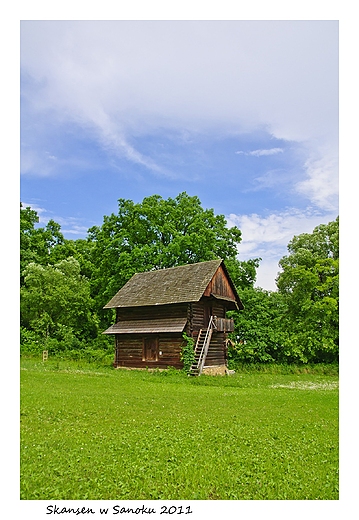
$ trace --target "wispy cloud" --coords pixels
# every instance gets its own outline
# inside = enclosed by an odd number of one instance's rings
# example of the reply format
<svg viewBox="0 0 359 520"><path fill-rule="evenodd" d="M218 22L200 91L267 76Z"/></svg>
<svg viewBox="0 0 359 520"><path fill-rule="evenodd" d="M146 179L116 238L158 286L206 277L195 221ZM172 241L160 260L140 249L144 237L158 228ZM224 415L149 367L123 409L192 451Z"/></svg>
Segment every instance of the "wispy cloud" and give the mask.
<svg viewBox="0 0 359 520"><path fill-rule="evenodd" d="M329 153L324 156L316 159L311 158L306 161L305 167L307 178L297 183L295 189L301 194L309 198L313 204L326 211L338 211L338 198L339 186L337 176L332 173L338 171L338 157Z"/></svg>
<svg viewBox="0 0 359 520"><path fill-rule="evenodd" d="M234 152L237 154L241 154L250 156L254 156L258 157L263 156L268 156L275 155L279 153L283 153L285 151L281 148L273 148L269 149L260 149L246 152L242 151L238 151Z"/></svg>
<svg viewBox="0 0 359 520"><path fill-rule="evenodd" d="M66 234L75 235L75 238L82 238L86 236L87 234L88 229L86 226L82 226L74 224L73 225L73 226L68 228L64 227L61 228L61 233Z"/></svg>
<svg viewBox="0 0 359 520"><path fill-rule="evenodd" d="M46 209L40 206L36 203L30 203L25 201L21 201L23 209L29 207L33 210L37 212L39 219L39 223L44 224L46 224L51 217L48 217L47 214L48 213Z"/></svg>
<svg viewBox="0 0 359 520"><path fill-rule="evenodd" d="M275 244L281 247L286 247L289 241L294 235L306 232L311 232L315 226L327 219L336 218L337 215L333 213L324 217L310 208L302 212L294 207L283 212L276 212L264 217L257 214L245 215L240 215L230 214L227 219L229 225L237 225L242 231L242 241L240 249L245 245L256 244Z"/></svg>
<svg viewBox="0 0 359 520"><path fill-rule="evenodd" d="M143 154L130 144L126 138L123 130L110 119L107 114L103 114L101 121L95 121L95 127L99 135L100 140L105 148L120 157L124 157L131 162L144 167L149 170L157 174L171 177L173 174L157 163L150 157Z"/></svg>
<svg viewBox="0 0 359 520"><path fill-rule="evenodd" d="M22 26L21 64L24 77L33 78L36 86L28 97L24 91L23 98L37 112L49 112L53 118L76 120L84 128L91 126L97 129L100 142L126 159L159 174L169 174L162 166L136 148L131 139L131 135L145 135L157 128L194 130L204 133L215 128L219 135L227 131L246 132L265 127L273 136L281 139L303 141L326 139L336 121L337 97L337 23L330 21L277 22L273 21L231 22L219 21L23 21ZM253 150L250 154L257 157L282 153L281 149Z"/></svg>
<svg viewBox="0 0 359 520"><path fill-rule="evenodd" d="M33 149L32 148L23 146L21 156L21 170L22 174L34 174L38 176L44 177L53 174L56 167L56 161L55 161L49 157L48 153L44 152L37 147Z"/></svg>
<svg viewBox="0 0 359 520"><path fill-rule="evenodd" d="M264 189L270 189L275 187L278 189L280 188L281 191L290 189L292 182L292 172L289 172L283 169L275 169L264 172L264 174L254 178L255 185L246 191L258 191Z"/></svg>
<svg viewBox="0 0 359 520"><path fill-rule="evenodd" d="M53 155L51 155L51 153L46 151L45 154L46 152L47 157L51 160L52 160L56 161L57 159L57 157Z"/></svg>
<svg viewBox="0 0 359 520"><path fill-rule="evenodd" d="M338 201L338 21L34 21L26 20L21 23L22 121L21 172L44 177L57 176L57 187L65 177L64 199L73 175L86 177L88 186L81 190L82 200L70 215L86 214L89 222L93 217L95 207L86 201L92 186L104 186L108 179L101 177L115 172L113 196L140 197L139 177L146 189L173 196L175 189L195 189L205 205L227 207L220 210L242 229L241 259L262 256L262 264L273 270L293 235L312 230L319 223L336 216ZM85 227L80 219L58 216L63 207L56 192L56 214L41 208L40 219L53 218L71 235L80 236ZM97 210L107 214L107 191L102 200L97 196ZM225 174L228 181L223 189L223 204L212 186L222 185ZM318 210L283 209L284 205L296 205L307 205ZM36 179L45 191L39 196L48 202L45 179ZM238 171L238 163L250 163L251 169ZM161 138L167 143L173 138L173 146L159 147ZM264 207L278 208L268 215ZM29 175L24 182L29 186L33 180ZM247 211L249 215L239 215L238 211Z"/></svg>
<svg viewBox="0 0 359 520"><path fill-rule="evenodd" d="M68 234L75 235L79 238L86 237L89 226L83 225L83 219L75 217L64 217L54 214L54 212L48 210L44 207L35 202L30 202L22 201L23 208L29 207L37 212L39 219L39 226L44 227L51 219L60 224L61 228L61 232L66 235ZM96 223L93 221L92 225Z"/></svg>

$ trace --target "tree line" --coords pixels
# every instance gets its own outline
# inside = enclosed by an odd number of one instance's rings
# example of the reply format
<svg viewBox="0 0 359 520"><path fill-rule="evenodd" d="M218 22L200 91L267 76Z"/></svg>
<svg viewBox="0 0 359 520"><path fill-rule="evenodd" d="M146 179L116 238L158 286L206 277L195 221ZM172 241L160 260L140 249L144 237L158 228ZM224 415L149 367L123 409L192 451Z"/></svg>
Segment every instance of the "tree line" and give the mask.
<svg viewBox="0 0 359 520"><path fill-rule="evenodd" d="M278 262L281 270L276 280L277 291L269 291L254 287L260 258L243 261L238 260L238 246L241 241L241 230L234 226L229 229L224 215L216 215L212 209L204 209L199 198L183 192L174 198L164 199L158 195L147 197L140 203L124 199L118 199L118 213L104 216L102 225L90 228L85 239L70 240L64 238L59 224L51 220L43 227L39 227L39 217L35 210L20 204L20 236L21 352L25 354L39 353L44 349L54 354L77 358L97 359L113 355L113 339L102 335L102 331L114 322L114 314L102 308L134 273L221 258L225 261L227 268L245 307L244 311L228 313L234 318L235 330L230 339L229 352L230 363L301 363L338 362L339 347L339 218L329 224L316 227L311 234L302 234L293 238L288 245L288 254Z"/></svg>

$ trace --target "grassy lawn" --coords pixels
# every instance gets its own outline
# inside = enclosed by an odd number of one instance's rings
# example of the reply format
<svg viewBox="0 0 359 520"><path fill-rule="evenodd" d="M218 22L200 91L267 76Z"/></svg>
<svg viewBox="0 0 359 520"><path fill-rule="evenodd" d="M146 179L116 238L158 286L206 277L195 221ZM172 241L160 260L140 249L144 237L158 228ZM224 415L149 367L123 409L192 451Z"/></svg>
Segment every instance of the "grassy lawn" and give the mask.
<svg viewBox="0 0 359 520"><path fill-rule="evenodd" d="M254 373L238 373L228 376L190 378L178 372L123 371L64 362L21 360L21 498L41 500L132 500L160 499L165 500L245 500L271 500L338 499L338 375Z"/></svg>

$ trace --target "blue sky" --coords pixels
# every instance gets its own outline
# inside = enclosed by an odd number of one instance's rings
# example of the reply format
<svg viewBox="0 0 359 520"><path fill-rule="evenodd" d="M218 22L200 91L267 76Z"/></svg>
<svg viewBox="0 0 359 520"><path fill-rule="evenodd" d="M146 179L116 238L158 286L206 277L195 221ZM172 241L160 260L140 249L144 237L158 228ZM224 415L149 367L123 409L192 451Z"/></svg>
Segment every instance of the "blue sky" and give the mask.
<svg viewBox="0 0 359 520"><path fill-rule="evenodd" d="M103 216L117 211L117 198L128 198L138 202L148 195L159 194L164 198L173 197L183 191L199 197L203 206L226 216L229 225L237 225L242 231L242 242L237 251L241 260L262 256L256 285L274 290L279 259L285 254L288 242L296 234L312 231L315 226L336 219L338 210L338 21L22 21L21 26L21 200L38 211L42 225L51 217L60 223L65 237L74 239L85 237L88 228L102 223Z"/></svg>

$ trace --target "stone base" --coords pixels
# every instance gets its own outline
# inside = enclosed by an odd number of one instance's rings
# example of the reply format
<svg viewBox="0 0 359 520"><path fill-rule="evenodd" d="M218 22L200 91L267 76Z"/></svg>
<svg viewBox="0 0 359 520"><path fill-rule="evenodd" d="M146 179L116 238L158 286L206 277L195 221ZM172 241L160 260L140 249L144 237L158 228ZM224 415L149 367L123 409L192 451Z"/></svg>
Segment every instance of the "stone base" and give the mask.
<svg viewBox="0 0 359 520"><path fill-rule="evenodd" d="M203 368L202 374L207 375L228 375L229 373L229 371L226 365L218 365L216 366L208 366Z"/></svg>

